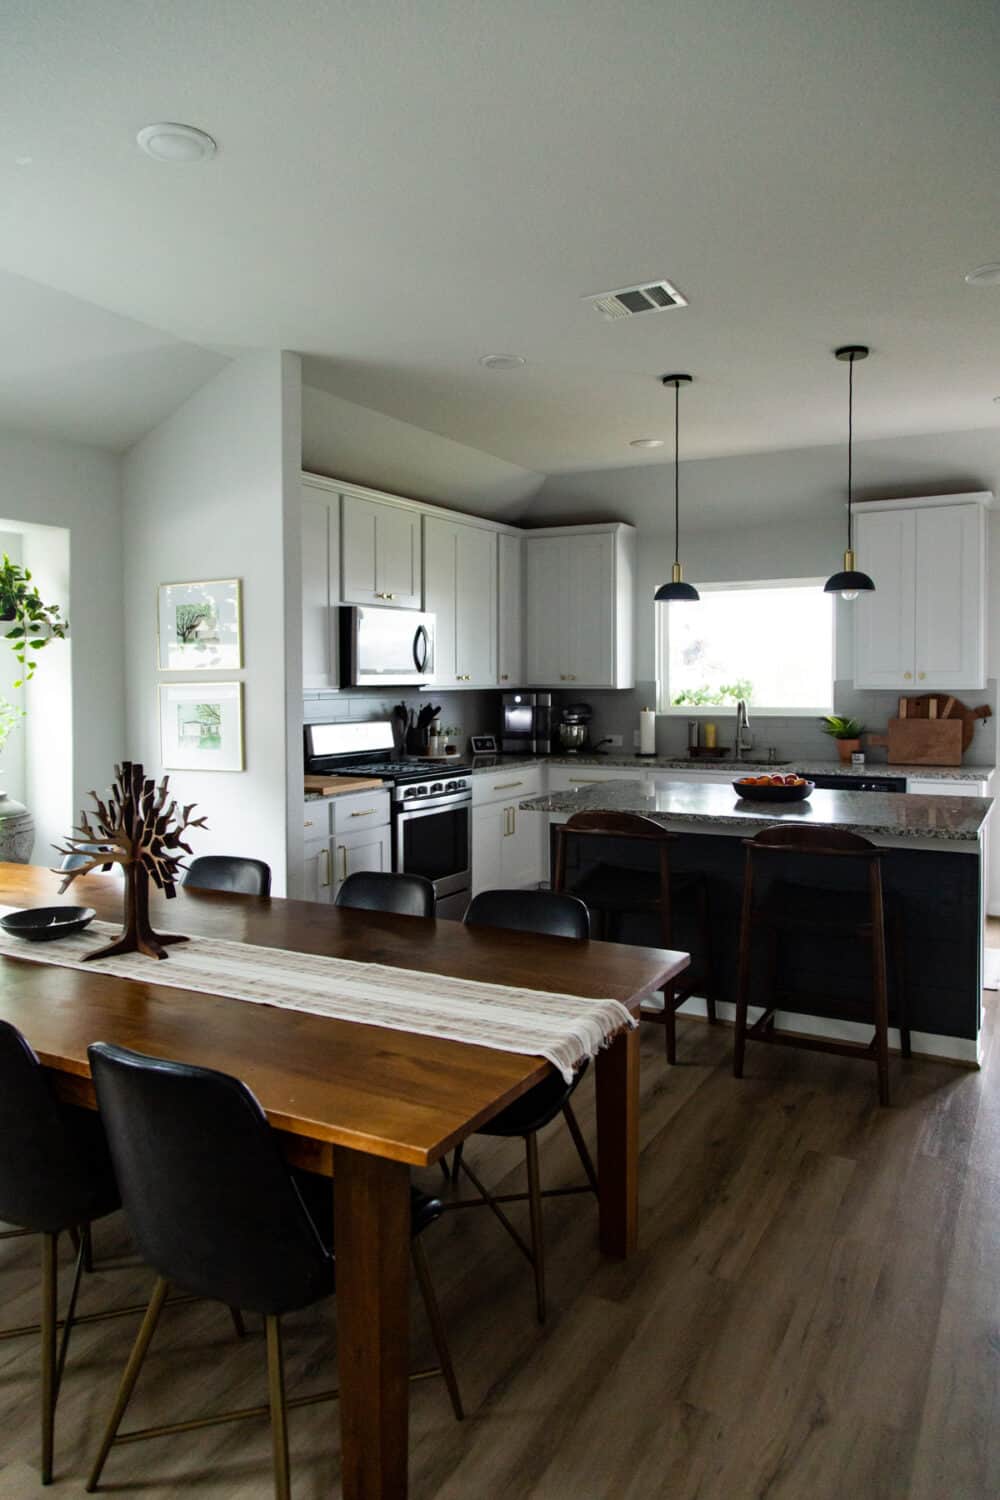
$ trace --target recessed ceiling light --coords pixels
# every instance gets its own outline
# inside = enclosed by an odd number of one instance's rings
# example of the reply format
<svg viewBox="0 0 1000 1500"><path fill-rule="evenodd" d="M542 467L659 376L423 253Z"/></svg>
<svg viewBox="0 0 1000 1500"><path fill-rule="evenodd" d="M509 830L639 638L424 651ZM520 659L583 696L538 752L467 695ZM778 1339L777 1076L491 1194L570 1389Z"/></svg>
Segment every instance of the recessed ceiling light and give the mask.
<svg viewBox="0 0 1000 1500"><path fill-rule="evenodd" d="M215 154L217 147L213 138L206 133L189 125L173 122L162 122L142 127L136 137L139 148L155 160L173 163L189 163L207 160Z"/></svg>
<svg viewBox="0 0 1000 1500"><path fill-rule="evenodd" d="M1000 261L984 264L967 273L965 279L967 284L975 286L989 286L1000 285Z"/></svg>
<svg viewBox="0 0 1000 1500"><path fill-rule="evenodd" d="M630 440L630 446L634 448L643 449L655 449L664 446L664 440L657 438L640 438L638 439Z"/></svg>
<svg viewBox="0 0 1000 1500"><path fill-rule="evenodd" d="M526 364L526 359L519 355L495 353L482 356L478 362L486 369L499 371L516 369L522 367Z"/></svg>

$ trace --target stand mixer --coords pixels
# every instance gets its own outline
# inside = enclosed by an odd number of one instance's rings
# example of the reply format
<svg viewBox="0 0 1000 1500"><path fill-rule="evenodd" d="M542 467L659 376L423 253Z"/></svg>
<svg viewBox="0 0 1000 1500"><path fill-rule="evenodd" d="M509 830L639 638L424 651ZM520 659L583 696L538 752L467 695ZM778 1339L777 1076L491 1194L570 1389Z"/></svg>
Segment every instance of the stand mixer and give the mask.
<svg viewBox="0 0 1000 1500"><path fill-rule="evenodd" d="M592 706L583 702L574 702L564 706L561 711L557 734L559 744L563 752L570 754L586 751L592 754L609 741L603 738L594 745L589 744L589 726L593 716Z"/></svg>

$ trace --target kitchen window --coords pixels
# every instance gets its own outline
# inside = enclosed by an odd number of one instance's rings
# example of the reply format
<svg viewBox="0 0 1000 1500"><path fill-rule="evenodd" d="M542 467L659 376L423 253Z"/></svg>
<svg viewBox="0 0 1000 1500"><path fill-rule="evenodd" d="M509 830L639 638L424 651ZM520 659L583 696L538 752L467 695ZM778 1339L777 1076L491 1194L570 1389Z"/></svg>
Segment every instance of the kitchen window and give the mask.
<svg viewBox="0 0 1000 1500"><path fill-rule="evenodd" d="M834 596L824 593L821 579L790 580L699 584L700 602L657 606L657 670L660 713L687 717L734 707L742 697L756 713L780 716L817 715L833 711L835 631Z"/></svg>

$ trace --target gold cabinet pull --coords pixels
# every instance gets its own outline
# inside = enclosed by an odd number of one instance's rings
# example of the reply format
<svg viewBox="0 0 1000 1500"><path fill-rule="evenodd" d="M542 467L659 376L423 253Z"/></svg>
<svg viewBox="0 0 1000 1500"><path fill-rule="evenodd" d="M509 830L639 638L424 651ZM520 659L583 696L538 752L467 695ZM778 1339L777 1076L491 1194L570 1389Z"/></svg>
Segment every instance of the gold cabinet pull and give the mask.
<svg viewBox="0 0 1000 1500"><path fill-rule="evenodd" d="M508 789L520 786L524 783L520 780L515 780L502 783L498 783L494 784L494 790L504 789Z"/></svg>
<svg viewBox="0 0 1000 1500"><path fill-rule="evenodd" d="M320 883L321 887L328 888L332 883L332 868L331 853L329 847L325 847L321 852L321 859L323 863L323 873Z"/></svg>
<svg viewBox="0 0 1000 1500"><path fill-rule="evenodd" d="M348 853L346 845L339 845L338 850L342 859L341 879L346 880L348 873Z"/></svg>
<svg viewBox="0 0 1000 1500"><path fill-rule="evenodd" d="M919 680L924 680L926 676L926 672L920 672L917 674Z"/></svg>
<svg viewBox="0 0 1000 1500"><path fill-rule="evenodd" d="M903 673L904 680L908 681L912 679L913 672L907 671Z"/></svg>
<svg viewBox="0 0 1000 1500"><path fill-rule="evenodd" d="M372 815L378 810L374 808L370 808L365 810L359 810L351 812L350 815L353 818Z"/></svg>
<svg viewBox="0 0 1000 1500"><path fill-rule="evenodd" d="M570 778L570 784L602 784L605 778Z"/></svg>
<svg viewBox="0 0 1000 1500"><path fill-rule="evenodd" d="M313 820L305 820L304 825L305 828L309 828L314 826Z"/></svg>
<svg viewBox="0 0 1000 1500"><path fill-rule="evenodd" d="M505 681L509 680L509 674L500 674L500 681Z"/></svg>

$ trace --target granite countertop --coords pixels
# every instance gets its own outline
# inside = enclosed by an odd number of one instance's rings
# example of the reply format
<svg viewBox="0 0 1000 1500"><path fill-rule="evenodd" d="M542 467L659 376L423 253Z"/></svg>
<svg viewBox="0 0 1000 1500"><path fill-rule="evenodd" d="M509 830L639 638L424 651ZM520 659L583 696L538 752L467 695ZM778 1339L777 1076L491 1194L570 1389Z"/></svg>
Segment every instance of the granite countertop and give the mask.
<svg viewBox="0 0 1000 1500"><path fill-rule="evenodd" d="M957 781L986 781L995 772L995 765L977 765L966 763L960 766L892 765L885 762L868 762L862 767L846 766L838 760L821 760L808 757L785 759L769 765L751 757L740 763L732 758L694 759L687 757L642 757L613 751L608 753L562 755L557 753L543 759L549 763L562 766L619 767L647 771L673 770L712 771L740 770L786 772L795 771L815 775L841 775L865 778L880 776L896 776ZM526 757L506 757L505 760L529 763Z"/></svg>
<svg viewBox="0 0 1000 1500"><path fill-rule="evenodd" d="M520 801L520 809L566 815L585 810L632 812L650 817L666 826L710 825L738 835L778 821L840 828L875 837L937 841L977 846L979 832L994 803L992 798L870 793L817 789L807 801L783 803L745 801L724 784L695 783L654 774L637 781L610 781L575 791L552 793Z"/></svg>

